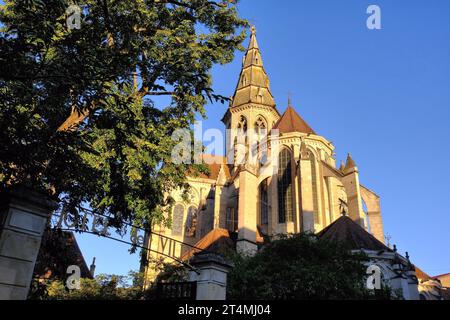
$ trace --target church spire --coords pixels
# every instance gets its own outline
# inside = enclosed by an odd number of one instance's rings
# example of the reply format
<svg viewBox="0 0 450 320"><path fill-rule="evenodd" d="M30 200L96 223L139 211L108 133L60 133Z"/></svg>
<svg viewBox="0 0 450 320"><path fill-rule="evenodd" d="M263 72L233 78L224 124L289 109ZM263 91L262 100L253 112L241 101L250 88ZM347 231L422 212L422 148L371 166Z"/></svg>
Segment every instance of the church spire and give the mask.
<svg viewBox="0 0 450 320"><path fill-rule="evenodd" d="M345 164L343 160L341 160L340 165L339 171L342 173L344 173L345 168Z"/></svg>
<svg viewBox="0 0 450 320"><path fill-rule="evenodd" d="M256 30L254 26L251 29L251 35L248 49L243 59L242 69L237 87L233 99L232 107L236 107L251 103L275 107L275 103L270 88L269 79L264 69L260 49L256 37Z"/></svg>
<svg viewBox="0 0 450 320"><path fill-rule="evenodd" d="M255 26L252 26L251 29L251 35L250 42L248 50L253 49L259 49L259 47L256 38L256 30Z"/></svg>
<svg viewBox="0 0 450 320"><path fill-rule="evenodd" d="M344 169L344 173L346 174L355 171L357 167L355 162L352 157L350 153L349 153L347 157L345 168Z"/></svg>

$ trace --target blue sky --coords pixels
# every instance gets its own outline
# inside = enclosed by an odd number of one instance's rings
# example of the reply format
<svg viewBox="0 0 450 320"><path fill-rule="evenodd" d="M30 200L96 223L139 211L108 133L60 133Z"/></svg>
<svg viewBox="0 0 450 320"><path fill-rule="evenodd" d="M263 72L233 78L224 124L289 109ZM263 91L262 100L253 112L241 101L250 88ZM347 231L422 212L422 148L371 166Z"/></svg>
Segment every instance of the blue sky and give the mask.
<svg viewBox="0 0 450 320"><path fill-rule="evenodd" d="M239 5L239 13L255 25L265 67L270 77L272 90L281 113L286 109L288 92L292 93L293 104L298 112L316 131L335 144L338 162L350 152L359 166L361 183L370 188L380 195L385 232L402 252L409 251L412 261L432 276L450 271L450 238L448 232L450 224L450 171L446 167L450 158L450 18L450 0L371 0L335 0L293 1L243 0ZM123 274L132 269L138 269L138 255L129 255L126 245L88 235L78 236L79 243L88 263L97 256L97 272ZM243 53L238 52L233 64L213 68L215 92L231 97L237 82ZM214 104L207 107L208 120L203 123L204 128L223 128L220 120L226 110L226 105ZM382 15L382 30L368 30L366 26L366 8L372 4L380 5Z"/></svg>

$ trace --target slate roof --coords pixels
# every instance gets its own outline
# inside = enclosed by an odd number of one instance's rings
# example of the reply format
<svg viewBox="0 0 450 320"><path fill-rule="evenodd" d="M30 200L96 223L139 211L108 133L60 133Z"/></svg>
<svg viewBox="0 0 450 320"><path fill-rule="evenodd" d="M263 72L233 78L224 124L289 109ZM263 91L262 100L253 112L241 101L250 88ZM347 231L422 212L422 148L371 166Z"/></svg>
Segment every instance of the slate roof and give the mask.
<svg viewBox="0 0 450 320"><path fill-rule="evenodd" d="M253 27L248 49L243 59L242 68L237 86L232 101L232 108L238 107L247 104L252 103L269 106L275 108L275 102L270 89L270 83L269 78L264 68L261 54L256 37L256 31Z"/></svg>
<svg viewBox="0 0 450 320"><path fill-rule="evenodd" d="M36 262L34 273L35 277L42 279L63 278L66 276L67 267L71 265L76 265L80 267L81 275L82 278L92 278L91 274L76 240L74 233L72 232L47 229L44 234L40 250Z"/></svg>
<svg viewBox="0 0 450 320"><path fill-rule="evenodd" d="M318 238L329 241L336 241L344 243L354 250L361 249L380 251L393 251L360 226L347 216L342 216L334 222L318 233Z"/></svg>

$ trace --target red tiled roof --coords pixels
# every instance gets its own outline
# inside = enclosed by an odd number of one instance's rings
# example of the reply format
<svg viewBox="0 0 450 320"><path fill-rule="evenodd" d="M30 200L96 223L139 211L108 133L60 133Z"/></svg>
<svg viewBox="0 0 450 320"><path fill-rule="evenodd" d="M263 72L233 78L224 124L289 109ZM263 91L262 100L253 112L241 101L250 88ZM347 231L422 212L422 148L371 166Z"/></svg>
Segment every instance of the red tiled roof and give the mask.
<svg viewBox="0 0 450 320"><path fill-rule="evenodd" d="M289 105L285 112L282 116L280 120L275 124L274 129L278 129L280 133L285 133L296 132L316 134L314 130L307 124L305 120L302 119L294 109L294 108Z"/></svg>
<svg viewBox="0 0 450 320"><path fill-rule="evenodd" d="M229 231L224 229L215 229L210 232L204 237L190 250L184 254L181 258L181 260L186 260L192 257L196 253L202 250L204 250L215 253L224 254L230 250L234 250L235 244L233 240L231 239Z"/></svg>
<svg viewBox="0 0 450 320"><path fill-rule="evenodd" d="M228 166L226 164L226 157L220 156L207 155L203 155L203 160L205 164L209 167L209 171L210 171L208 175L204 174L200 174L197 176L201 178L208 179L217 180L218 177L220 172L220 169L223 168L226 177L228 180L231 176Z"/></svg>
<svg viewBox="0 0 450 320"><path fill-rule="evenodd" d="M416 266L415 265L415 270L417 278L421 280L428 280L432 278L426 273L422 270Z"/></svg>
<svg viewBox="0 0 450 320"><path fill-rule="evenodd" d="M440 278L441 277L450 276L450 273L445 273L447 274L443 274L431 277L434 279Z"/></svg>

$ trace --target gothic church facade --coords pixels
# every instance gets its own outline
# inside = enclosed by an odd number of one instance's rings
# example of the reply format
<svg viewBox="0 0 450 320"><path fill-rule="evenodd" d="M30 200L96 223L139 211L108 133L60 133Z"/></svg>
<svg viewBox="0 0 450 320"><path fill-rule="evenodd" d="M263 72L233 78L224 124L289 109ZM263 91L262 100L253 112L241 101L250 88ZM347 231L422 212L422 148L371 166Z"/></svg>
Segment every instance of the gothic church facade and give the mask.
<svg viewBox="0 0 450 320"><path fill-rule="evenodd" d="M348 155L346 163L337 164L335 158L335 148L331 142L311 128L290 103L284 113L280 114L270 89L269 79L264 67L254 28L252 32L248 49L243 59L241 74L231 103L222 120L228 133L227 139L228 149L235 151L240 142L247 149L246 141L238 140L234 132L251 132L257 136L262 132L279 132L276 151L268 144L268 153L277 159L277 168L273 171L265 171L250 163L230 164L226 157L204 156L210 167L210 174L187 178L191 187L189 200L183 198L181 190L174 191L171 195L176 202L173 208L171 228L156 225L153 231L166 237L201 248L206 246L221 234L227 233L235 235L236 251L254 253L267 236L308 231L318 233L345 214L384 244L384 237L379 196L360 183L359 172L354 160ZM156 236L150 236L148 245L151 250L148 254L153 257L159 256L156 252L163 252L165 244ZM179 256L186 256L191 247L181 245L176 249Z"/></svg>

